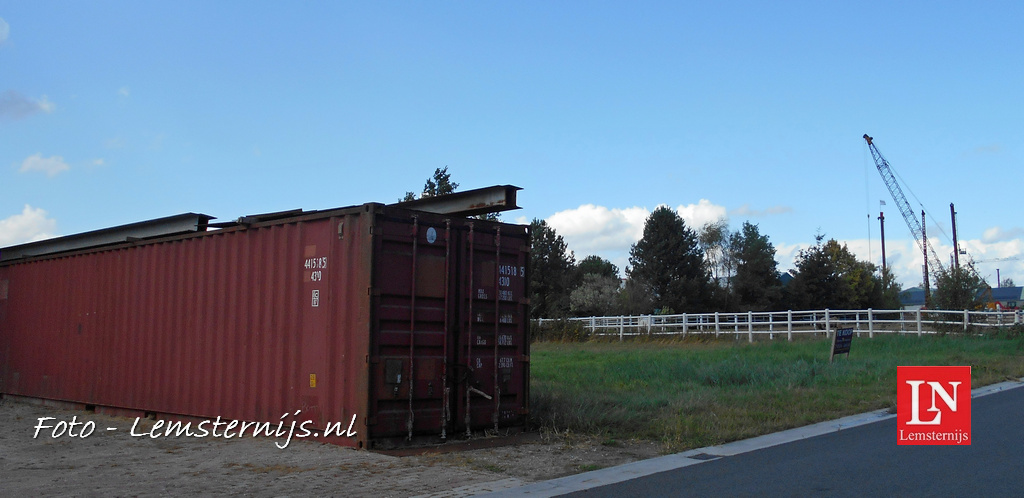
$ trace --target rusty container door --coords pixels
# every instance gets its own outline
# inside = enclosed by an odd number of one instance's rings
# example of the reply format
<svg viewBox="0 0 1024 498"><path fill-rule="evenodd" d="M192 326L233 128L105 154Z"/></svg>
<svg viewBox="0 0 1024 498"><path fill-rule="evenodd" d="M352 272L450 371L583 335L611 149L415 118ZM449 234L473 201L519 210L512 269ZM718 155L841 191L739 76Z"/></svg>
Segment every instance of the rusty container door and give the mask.
<svg viewBox="0 0 1024 498"><path fill-rule="evenodd" d="M371 391L368 421L374 438L444 438L497 427L524 426L528 400L528 364L526 280L529 240L526 227L402 210L391 208L378 217L374 229L374 323L371 334Z"/></svg>
<svg viewBox="0 0 1024 498"><path fill-rule="evenodd" d="M371 361L372 382L369 421L373 436L410 439L415 435L434 435L446 437L446 415L450 409L450 391L447 386L447 357L451 347L449 336L451 308L453 303L451 222L435 215L405 211L390 211L378 218L374 230L374 286L371 292L376 300L376 315L371 340L373 351Z"/></svg>
<svg viewBox="0 0 1024 498"><path fill-rule="evenodd" d="M459 380L456 402L459 428L469 434L474 430L521 426L525 425L529 404L529 366L527 276L530 243L527 227L473 221L460 229L460 260L458 318L460 329L454 361L464 375Z"/></svg>

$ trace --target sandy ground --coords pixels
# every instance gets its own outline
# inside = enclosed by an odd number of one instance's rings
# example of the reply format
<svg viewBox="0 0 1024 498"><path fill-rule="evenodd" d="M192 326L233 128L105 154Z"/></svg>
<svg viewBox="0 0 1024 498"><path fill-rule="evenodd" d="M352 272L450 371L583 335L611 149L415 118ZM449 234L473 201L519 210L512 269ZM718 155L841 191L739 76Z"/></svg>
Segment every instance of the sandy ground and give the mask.
<svg viewBox="0 0 1024 498"><path fill-rule="evenodd" d="M519 444L494 448L397 456L294 439L285 450L274 446L278 439L249 437L241 439L131 436L130 432L136 419L45 407L9 399L0 399L0 496L54 495L111 495L126 496L219 494L257 496L463 496L500 489L657 456L660 448L653 443L603 441L563 434L532 435ZM95 429L89 437L53 436L50 428L33 437L39 417L55 417L46 424L62 421L95 422ZM142 418L135 433L145 433L154 422Z"/></svg>

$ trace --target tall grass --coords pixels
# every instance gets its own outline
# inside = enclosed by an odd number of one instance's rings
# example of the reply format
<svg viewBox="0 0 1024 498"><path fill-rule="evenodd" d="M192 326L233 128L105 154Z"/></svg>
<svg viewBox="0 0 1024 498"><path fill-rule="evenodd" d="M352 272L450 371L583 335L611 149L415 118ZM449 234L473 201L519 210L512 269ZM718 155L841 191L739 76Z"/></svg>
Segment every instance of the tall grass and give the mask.
<svg viewBox="0 0 1024 498"><path fill-rule="evenodd" d="M971 365L973 387L1024 376L1024 335L1006 332L983 337L965 336L855 338L850 357L839 357L829 364L829 340L781 341L749 344L732 342L536 343L532 346L531 386L533 421L546 427L618 438L639 438L660 441L671 451L717 444L881 408L895 408L897 365Z"/></svg>

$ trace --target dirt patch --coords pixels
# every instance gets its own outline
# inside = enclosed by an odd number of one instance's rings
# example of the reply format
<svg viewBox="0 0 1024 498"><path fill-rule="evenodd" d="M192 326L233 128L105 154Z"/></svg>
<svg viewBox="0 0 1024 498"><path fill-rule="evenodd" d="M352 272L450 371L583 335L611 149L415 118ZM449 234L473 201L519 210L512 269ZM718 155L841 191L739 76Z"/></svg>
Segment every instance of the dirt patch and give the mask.
<svg viewBox="0 0 1024 498"><path fill-rule="evenodd" d="M245 438L241 439L131 436L136 419L45 407L0 398L0 495L153 495L176 494L241 494L257 496L306 495L387 496L439 495L459 496L603 468L659 455L659 446L648 442L602 440L565 434L536 435L517 445L452 452L429 452L423 455L400 457L296 439L285 449L275 447L276 438ZM96 429L87 437L51 437L52 429L43 430L33 439L39 417L55 417L48 424L64 421L93 422ZM135 431L143 434L154 422L142 418Z"/></svg>

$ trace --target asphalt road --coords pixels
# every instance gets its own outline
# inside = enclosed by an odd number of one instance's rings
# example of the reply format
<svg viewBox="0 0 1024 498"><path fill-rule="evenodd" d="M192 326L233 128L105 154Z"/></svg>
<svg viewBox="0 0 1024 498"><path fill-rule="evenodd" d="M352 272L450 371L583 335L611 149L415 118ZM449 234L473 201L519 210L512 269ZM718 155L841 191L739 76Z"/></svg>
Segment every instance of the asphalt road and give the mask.
<svg viewBox="0 0 1024 498"><path fill-rule="evenodd" d="M711 461L574 493L565 496L607 497L648 496L1018 496L1024 496L1024 388L1016 388L973 399L971 446L900 446L896 444L896 419L892 418L854 428Z"/></svg>

